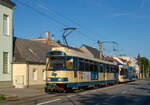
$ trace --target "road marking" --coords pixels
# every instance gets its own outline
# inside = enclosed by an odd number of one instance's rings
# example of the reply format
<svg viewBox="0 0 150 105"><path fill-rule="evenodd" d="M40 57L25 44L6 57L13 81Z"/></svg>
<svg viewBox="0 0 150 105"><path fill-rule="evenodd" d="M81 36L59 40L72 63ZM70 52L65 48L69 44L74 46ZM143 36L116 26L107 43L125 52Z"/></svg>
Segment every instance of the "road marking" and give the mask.
<svg viewBox="0 0 150 105"><path fill-rule="evenodd" d="M43 105L49 103L51 103L62 99L56 99L54 100L50 100L52 101L43 102L36 105Z"/></svg>
<svg viewBox="0 0 150 105"><path fill-rule="evenodd" d="M39 103L36 105L42 105L54 102L61 100L62 99L54 99L56 100L52 100L45 102ZM70 96L66 96L69 98L74 96L76 95L68 95Z"/></svg>
<svg viewBox="0 0 150 105"><path fill-rule="evenodd" d="M76 95L70 95L66 97L72 97Z"/></svg>

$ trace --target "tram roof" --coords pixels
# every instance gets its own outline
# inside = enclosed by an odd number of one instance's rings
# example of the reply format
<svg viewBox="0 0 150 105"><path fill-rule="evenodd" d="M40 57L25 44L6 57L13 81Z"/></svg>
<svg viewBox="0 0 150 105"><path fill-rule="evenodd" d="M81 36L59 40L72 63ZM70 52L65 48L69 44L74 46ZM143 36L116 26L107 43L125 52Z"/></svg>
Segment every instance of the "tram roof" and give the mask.
<svg viewBox="0 0 150 105"><path fill-rule="evenodd" d="M96 58L93 56L80 50L81 49L71 47L67 47L63 46L64 47L56 47L52 48L51 52L52 51L61 51L65 53L66 53L67 56L72 56L81 58L94 61L104 63L115 65L117 64L107 61L101 60L97 58Z"/></svg>
<svg viewBox="0 0 150 105"><path fill-rule="evenodd" d="M124 65L126 64L121 64L118 66L125 68L132 69L133 67L134 66Z"/></svg>

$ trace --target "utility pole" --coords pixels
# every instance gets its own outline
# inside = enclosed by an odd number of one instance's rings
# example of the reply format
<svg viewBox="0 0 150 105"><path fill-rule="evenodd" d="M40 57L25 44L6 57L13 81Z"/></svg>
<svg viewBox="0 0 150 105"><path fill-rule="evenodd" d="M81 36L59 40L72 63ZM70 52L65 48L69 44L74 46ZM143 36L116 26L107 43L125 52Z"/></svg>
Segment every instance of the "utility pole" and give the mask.
<svg viewBox="0 0 150 105"><path fill-rule="evenodd" d="M142 75L143 79L145 75L144 70L144 63L143 66L143 72L142 70L143 74L142 73L143 77Z"/></svg>
<svg viewBox="0 0 150 105"><path fill-rule="evenodd" d="M97 42L99 46L100 56L100 60L103 60L103 53L102 48L102 44L106 43L117 44L119 44L117 42L113 41L103 41L103 42L99 40Z"/></svg>
<svg viewBox="0 0 150 105"><path fill-rule="evenodd" d="M102 42L100 41L96 42L99 44L100 56L100 60L103 60L103 56L102 47Z"/></svg>
<svg viewBox="0 0 150 105"><path fill-rule="evenodd" d="M142 70L141 62L139 62L139 78L141 78L141 68Z"/></svg>

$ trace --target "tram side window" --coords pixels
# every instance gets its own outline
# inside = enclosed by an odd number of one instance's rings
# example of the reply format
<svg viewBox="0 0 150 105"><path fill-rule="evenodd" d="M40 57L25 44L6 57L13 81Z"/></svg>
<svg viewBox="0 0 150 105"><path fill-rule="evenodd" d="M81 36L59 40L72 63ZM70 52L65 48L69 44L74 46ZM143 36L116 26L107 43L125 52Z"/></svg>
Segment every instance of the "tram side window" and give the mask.
<svg viewBox="0 0 150 105"><path fill-rule="evenodd" d="M114 66L110 65L110 73L113 73L113 67Z"/></svg>
<svg viewBox="0 0 150 105"><path fill-rule="evenodd" d="M112 73L117 73L116 66L112 66L112 67L111 70L112 68Z"/></svg>
<svg viewBox="0 0 150 105"><path fill-rule="evenodd" d="M114 73L118 73L118 69L117 66L112 66L112 72Z"/></svg>
<svg viewBox="0 0 150 105"><path fill-rule="evenodd" d="M94 67L93 63L90 63L90 71L93 72L95 70L93 69Z"/></svg>
<svg viewBox="0 0 150 105"><path fill-rule="evenodd" d="M94 72L98 72L97 62L96 64L95 62L94 67Z"/></svg>
<svg viewBox="0 0 150 105"><path fill-rule="evenodd" d="M120 75L124 75L124 70L125 69L121 68Z"/></svg>
<svg viewBox="0 0 150 105"><path fill-rule="evenodd" d="M106 71L106 65L104 63L103 68L103 73L107 72Z"/></svg>
<svg viewBox="0 0 150 105"><path fill-rule="evenodd" d="M79 61L79 71L84 71L84 62Z"/></svg>
<svg viewBox="0 0 150 105"><path fill-rule="evenodd" d="M110 68L109 67L111 66L107 65L106 69L107 67L107 73L109 73Z"/></svg>
<svg viewBox="0 0 150 105"><path fill-rule="evenodd" d="M87 61L85 64L85 71L90 71L90 65Z"/></svg>
<svg viewBox="0 0 150 105"><path fill-rule="evenodd" d="M77 70L77 59L75 59L74 62L74 69Z"/></svg>
<svg viewBox="0 0 150 105"><path fill-rule="evenodd" d="M128 69L125 69L125 73L123 74L128 75Z"/></svg>
<svg viewBox="0 0 150 105"><path fill-rule="evenodd" d="M77 75L77 60L75 58L74 63L74 76L76 79Z"/></svg>
<svg viewBox="0 0 150 105"><path fill-rule="evenodd" d="M102 64L100 64L100 72L103 72L104 70L104 65Z"/></svg>
<svg viewBox="0 0 150 105"><path fill-rule="evenodd" d="M115 73L119 73L119 67L115 66Z"/></svg>
<svg viewBox="0 0 150 105"><path fill-rule="evenodd" d="M68 58L67 61L69 71L70 70L74 69L73 68L73 59L72 58Z"/></svg>
<svg viewBox="0 0 150 105"><path fill-rule="evenodd" d="M112 70L113 68L112 72L113 70L113 73L117 73L117 69L116 66L113 66Z"/></svg>
<svg viewBox="0 0 150 105"><path fill-rule="evenodd" d="M120 67L116 66L113 68L115 69L115 73L119 73L119 68Z"/></svg>

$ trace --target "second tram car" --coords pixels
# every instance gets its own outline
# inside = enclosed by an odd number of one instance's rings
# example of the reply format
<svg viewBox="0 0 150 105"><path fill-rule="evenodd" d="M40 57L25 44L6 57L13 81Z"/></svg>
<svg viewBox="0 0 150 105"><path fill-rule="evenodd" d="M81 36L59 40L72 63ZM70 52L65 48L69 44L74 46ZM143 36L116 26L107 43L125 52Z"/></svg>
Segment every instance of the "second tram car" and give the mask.
<svg viewBox="0 0 150 105"><path fill-rule="evenodd" d="M136 74L134 68L130 66L126 65L119 65L119 72L118 79L119 77L119 82L126 82L136 80Z"/></svg>

